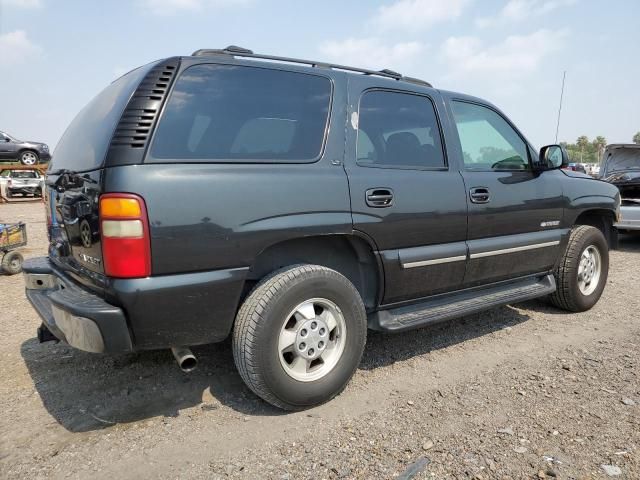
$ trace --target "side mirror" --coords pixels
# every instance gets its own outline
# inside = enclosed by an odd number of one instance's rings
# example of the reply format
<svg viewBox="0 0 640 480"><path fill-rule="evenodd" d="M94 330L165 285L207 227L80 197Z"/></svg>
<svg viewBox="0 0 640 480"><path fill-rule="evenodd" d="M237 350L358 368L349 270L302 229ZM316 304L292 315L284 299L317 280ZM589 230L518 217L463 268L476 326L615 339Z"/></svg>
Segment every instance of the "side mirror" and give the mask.
<svg viewBox="0 0 640 480"><path fill-rule="evenodd" d="M541 148L540 151L538 165L541 170L548 170L560 168L568 164L569 160L566 150L561 145L548 145Z"/></svg>

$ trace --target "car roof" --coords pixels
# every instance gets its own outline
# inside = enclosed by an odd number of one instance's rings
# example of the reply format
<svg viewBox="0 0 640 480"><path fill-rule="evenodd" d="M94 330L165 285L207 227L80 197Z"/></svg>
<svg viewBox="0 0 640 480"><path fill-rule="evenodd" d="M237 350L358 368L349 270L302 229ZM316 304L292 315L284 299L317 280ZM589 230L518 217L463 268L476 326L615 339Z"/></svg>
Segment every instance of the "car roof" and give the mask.
<svg viewBox="0 0 640 480"><path fill-rule="evenodd" d="M264 67L265 62L274 63L280 66L289 66L301 68L304 70L315 69L338 71L353 75L354 74L385 78L409 84L419 85L424 87L433 88L431 84L427 81L403 75L390 69L375 70L323 61L311 60L254 53L252 50L232 45L222 49L202 49L196 50L190 57L182 56L184 60L191 58L200 59L214 58L223 59L226 61L232 60L241 61L242 64L256 64Z"/></svg>

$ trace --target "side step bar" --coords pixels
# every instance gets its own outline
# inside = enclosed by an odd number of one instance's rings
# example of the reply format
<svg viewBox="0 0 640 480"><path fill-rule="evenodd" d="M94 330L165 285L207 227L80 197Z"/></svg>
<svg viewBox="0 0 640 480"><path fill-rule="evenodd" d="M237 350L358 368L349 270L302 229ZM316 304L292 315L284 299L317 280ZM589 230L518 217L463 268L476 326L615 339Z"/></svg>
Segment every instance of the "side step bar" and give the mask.
<svg viewBox="0 0 640 480"><path fill-rule="evenodd" d="M527 278L483 289L465 290L453 295L432 299L421 303L375 312L369 316L369 328L376 330L391 332L397 332L414 329L427 325L475 313L498 306L532 299L553 293L557 289L553 275L547 275L543 277Z"/></svg>

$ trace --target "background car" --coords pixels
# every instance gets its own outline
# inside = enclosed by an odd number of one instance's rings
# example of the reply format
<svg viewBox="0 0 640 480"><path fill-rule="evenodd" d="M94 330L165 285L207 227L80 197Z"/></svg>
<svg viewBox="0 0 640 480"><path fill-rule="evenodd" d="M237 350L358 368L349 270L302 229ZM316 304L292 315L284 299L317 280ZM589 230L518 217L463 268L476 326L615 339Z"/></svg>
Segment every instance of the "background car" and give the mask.
<svg viewBox="0 0 640 480"><path fill-rule="evenodd" d="M583 164L579 163L570 163L565 167L563 167L564 169L578 172L586 174L587 173Z"/></svg>
<svg viewBox="0 0 640 480"><path fill-rule="evenodd" d="M34 165L43 162L48 162L51 157L48 145L44 143L31 141L22 141L4 132L0 131L0 161L5 160L13 160L18 161L24 165Z"/></svg>
<svg viewBox="0 0 640 480"><path fill-rule="evenodd" d="M0 171L0 192L3 192L6 197L10 198L16 194L39 196L41 196L44 189L44 176L36 169L5 169Z"/></svg>
<svg viewBox="0 0 640 480"><path fill-rule="evenodd" d="M606 147L601 172L601 179L616 186L620 192L621 199L620 218L616 226L619 231L640 231L640 144L611 144Z"/></svg>

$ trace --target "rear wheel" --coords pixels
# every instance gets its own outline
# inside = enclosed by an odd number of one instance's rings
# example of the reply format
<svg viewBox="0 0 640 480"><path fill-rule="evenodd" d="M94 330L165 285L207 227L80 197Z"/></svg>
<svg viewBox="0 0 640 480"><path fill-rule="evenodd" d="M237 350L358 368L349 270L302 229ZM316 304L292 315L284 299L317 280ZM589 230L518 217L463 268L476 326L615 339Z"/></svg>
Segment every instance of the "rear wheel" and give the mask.
<svg viewBox="0 0 640 480"><path fill-rule="evenodd" d="M554 273L557 286L556 292L551 295L551 302L556 306L565 310L576 312L586 311L594 306L600 298L606 284L608 274L609 258L608 246L605 238L600 230L591 226L578 226L572 230L567 248L559 265Z"/></svg>
<svg viewBox="0 0 640 480"><path fill-rule="evenodd" d="M1 265L3 271L10 275L19 274L22 270L23 256L17 251L11 251L6 253L2 259Z"/></svg>
<svg viewBox="0 0 640 480"><path fill-rule="evenodd" d="M286 410L299 410L326 402L342 391L354 373L360 361L366 340L367 325L364 305L358 292L348 279L336 271L317 265L299 265L284 268L263 279L248 296L237 315L233 337L234 360L243 379L250 389L269 403Z"/></svg>
<svg viewBox="0 0 640 480"><path fill-rule="evenodd" d="M37 153L32 151L25 151L20 154L20 162L24 165L34 165L38 163L39 159L39 157Z"/></svg>

